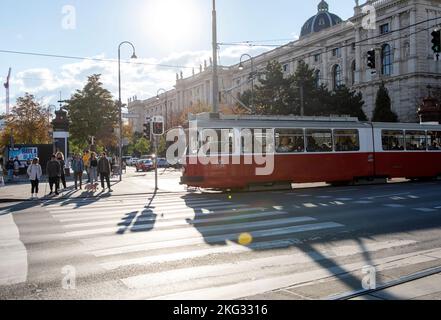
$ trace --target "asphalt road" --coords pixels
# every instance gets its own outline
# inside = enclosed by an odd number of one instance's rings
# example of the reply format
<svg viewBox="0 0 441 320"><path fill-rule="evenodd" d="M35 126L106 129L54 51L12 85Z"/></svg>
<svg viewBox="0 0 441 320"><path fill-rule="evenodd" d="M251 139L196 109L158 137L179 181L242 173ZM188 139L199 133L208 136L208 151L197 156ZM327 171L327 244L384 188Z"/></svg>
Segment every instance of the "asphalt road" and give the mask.
<svg viewBox="0 0 441 320"><path fill-rule="evenodd" d="M188 193L178 189L176 193L160 194L155 197L138 195L96 199L71 199L55 201L11 203L0 206L0 241L3 245L0 249L0 299L328 299L340 294L362 289L363 280L374 272L376 284L385 283L419 271L441 266L441 181L420 183L408 183L355 187L297 189L289 192L269 192L230 194ZM441 286L425 290L389 293L388 299L441 298ZM170 176L167 183L172 187L175 176Z"/></svg>

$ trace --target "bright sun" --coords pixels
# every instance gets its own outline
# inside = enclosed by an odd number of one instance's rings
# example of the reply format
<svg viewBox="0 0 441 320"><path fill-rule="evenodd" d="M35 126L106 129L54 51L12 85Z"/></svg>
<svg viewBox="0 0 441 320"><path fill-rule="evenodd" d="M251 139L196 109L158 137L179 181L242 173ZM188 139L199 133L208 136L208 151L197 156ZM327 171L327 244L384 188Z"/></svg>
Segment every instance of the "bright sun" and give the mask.
<svg viewBox="0 0 441 320"><path fill-rule="evenodd" d="M175 44L180 44L191 41L198 37L199 33L200 19L200 8L195 4L196 0L147 0L146 12L143 12L143 26L151 39L153 39L163 45L169 46Z"/></svg>

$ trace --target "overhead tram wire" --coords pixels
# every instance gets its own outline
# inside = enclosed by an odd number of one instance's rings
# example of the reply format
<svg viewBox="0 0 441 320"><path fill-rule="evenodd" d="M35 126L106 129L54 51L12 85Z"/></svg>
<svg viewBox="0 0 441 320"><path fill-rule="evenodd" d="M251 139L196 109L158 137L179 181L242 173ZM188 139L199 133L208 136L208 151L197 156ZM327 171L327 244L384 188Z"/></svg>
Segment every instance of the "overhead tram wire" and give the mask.
<svg viewBox="0 0 441 320"><path fill-rule="evenodd" d="M73 56L61 55L49 54L32 52L20 51L6 50L0 49L0 53L9 54L27 55L34 56L53 58L64 59L93 61L100 62L107 62L116 63L119 61L112 59L97 58L83 57ZM159 67L163 68L180 69L191 69L196 67L188 66L173 65L163 64L157 64L141 62L127 61L121 61L122 63L136 65L143 65Z"/></svg>
<svg viewBox="0 0 441 320"><path fill-rule="evenodd" d="M269 47L276 48L281 47L310 48L323 48L323 46L299 45L290 42L284 45L270 44L262 44L258 42L270 42L270 40L264 40L262 41L247 41L237 42L219 43L219 45L224 46L239 46L262 47ZM404 27L399 29L388 31L387 35L406 30L428 22L439 20L441 19L441 17L435 17L410 25ZM384 37L386 35L378 35L373 37L367 38L359 41L353 42L349 44L343 45L340 48L355 46L366 46L372 44L361 44L363 43L372 40ZM389 41L393 41L401 39L417 33L423 31L427 31L437 26L433 26L428 28L422 29L417 31L395 39ZM274 42L280 41L275 39ZM327 52L333 51L332 50L326 51Z"/></svg>

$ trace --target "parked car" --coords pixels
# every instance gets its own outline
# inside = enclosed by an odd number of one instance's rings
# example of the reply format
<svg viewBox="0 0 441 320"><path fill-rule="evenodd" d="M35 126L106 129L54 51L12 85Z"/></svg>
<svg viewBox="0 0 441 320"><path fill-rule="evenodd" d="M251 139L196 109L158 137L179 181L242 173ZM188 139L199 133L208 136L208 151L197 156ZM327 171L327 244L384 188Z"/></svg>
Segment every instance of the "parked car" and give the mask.
<svg viewBox="0 0 441 320"><path fill-rule="evenodd" d="M127 165L130 166L135 166L136 164L139 160L138 158L129 158L131 159L127 160Z"/></svg>
<svg viewBox="0 0 441 320"><path fill-rule="evenodd" d="M158 168L170 168L171 166L168 162L166 158L158 158L157 164Z"/></svg>
<svg viewBox="0 0 441 320"><path fill-rule="evenodd" d="M141 160L136 163L136 172L143 171L141 172L146 172L150 171L154 169L154 164L152 160Z"/></svg>

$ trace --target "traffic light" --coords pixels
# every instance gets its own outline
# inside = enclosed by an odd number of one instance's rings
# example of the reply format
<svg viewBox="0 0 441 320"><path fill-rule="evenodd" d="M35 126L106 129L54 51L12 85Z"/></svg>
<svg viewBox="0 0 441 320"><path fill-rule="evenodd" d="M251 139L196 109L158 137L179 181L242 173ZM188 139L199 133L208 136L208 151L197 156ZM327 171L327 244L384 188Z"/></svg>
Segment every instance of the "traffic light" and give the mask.
<svg viewBox="0 0 441 320"><path fill-rule="evenodd" d="M151 123L150 119L147 119L147 121L144 125L144 138L146 138L148 140L152 139L151 138Z"/></svg>
<svg viewBox="0 0 441 320"><path fill-rule="evenodd" d="M431 34L433 39L432 40L432 45L433 43L432 49L434 53L441 53L441 30L434 30Z"/></svg>
<svg viewBox="0 0 441 320"><path fill-rule="evenodd" d="M163 135L164 133L164 122L159 119L159 122L157 118L156 121L154 119L153 126L153 135Z"/></svg>
<svg viewBox="0 0 441 320"><path fill-rule="evenodd" d="M375 49L371 49L373 50L368 51L367 56L367 66L371 69L376 69L376 56Z"/></svg>

